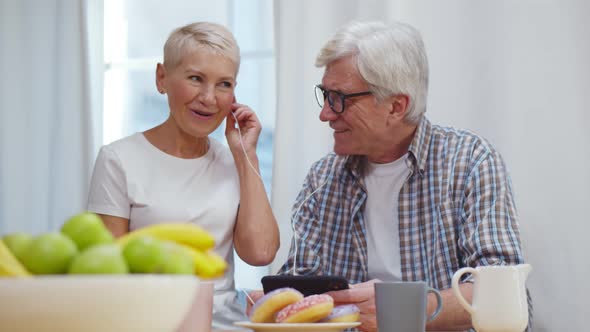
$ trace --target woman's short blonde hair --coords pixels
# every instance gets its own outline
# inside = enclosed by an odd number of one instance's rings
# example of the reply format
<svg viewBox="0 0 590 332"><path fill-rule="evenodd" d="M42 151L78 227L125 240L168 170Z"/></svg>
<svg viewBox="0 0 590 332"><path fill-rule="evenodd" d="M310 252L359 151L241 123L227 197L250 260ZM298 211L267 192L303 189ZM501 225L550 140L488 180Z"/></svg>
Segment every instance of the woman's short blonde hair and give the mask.
<svg viewBox="0 0 590 332"><path fill-rule="evenodd" d="M236 74L240 64L240 51L236 41L232 33L226 28L219 24L208 22L197 22L177 28L173 31L168 38L164 46L164 66L168 68L174 68L179 65L186 54L196 49L203 48L216 53L229 59L237 65Z"/></svg>

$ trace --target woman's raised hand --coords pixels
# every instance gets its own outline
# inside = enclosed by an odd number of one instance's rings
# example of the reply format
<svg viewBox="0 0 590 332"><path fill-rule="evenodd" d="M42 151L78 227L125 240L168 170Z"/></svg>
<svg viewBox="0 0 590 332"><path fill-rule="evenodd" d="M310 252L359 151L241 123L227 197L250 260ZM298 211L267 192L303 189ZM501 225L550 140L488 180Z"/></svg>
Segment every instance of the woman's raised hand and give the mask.
<svg viewBox="0 0 590 332"><path fill-rule="evenodd" d="M256 154L256 149L257 143L261 130L261 125L259 120L253 110L246 105L236 103L232 103L231 110L226 119L226 128L225 133L228 144L235 157L237 153L243 154L245 149L246 154L253 156ZM238 124L239 130L236 126L236 122ZM241 134L241 138L242 142L240 142L240 132Z"/></svg>

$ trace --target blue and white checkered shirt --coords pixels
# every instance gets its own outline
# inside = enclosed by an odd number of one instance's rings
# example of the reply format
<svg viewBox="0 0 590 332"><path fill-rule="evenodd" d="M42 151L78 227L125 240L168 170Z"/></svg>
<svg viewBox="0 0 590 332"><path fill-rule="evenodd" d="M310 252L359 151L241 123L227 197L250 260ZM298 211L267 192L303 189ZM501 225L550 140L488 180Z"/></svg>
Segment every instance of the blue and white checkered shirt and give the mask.
<svg viewBox="0 0 590 332"><path fill-rule="evenodd" d="M426 281L430 286L441 290L450 288L453 273L464 266L513 265L523 263L517 216L509 175L500 154L485 140L470 132L432 125L424 116L417 128L406 159L411 174L400 190L398 205L399 220L383 221L399 223L399 232L402 279L408 281ZM367 238L364 216L367 194L364 183L364 173L367 163L363 156L343 157L332 153L314 163L294 204L293 220L295 232L289 257L278 273L292 273L295 245L297 241L296 272L301 275L336 275L345 277L351 284L368 280ZM310 197L319 186L324 186Z"/></svg>

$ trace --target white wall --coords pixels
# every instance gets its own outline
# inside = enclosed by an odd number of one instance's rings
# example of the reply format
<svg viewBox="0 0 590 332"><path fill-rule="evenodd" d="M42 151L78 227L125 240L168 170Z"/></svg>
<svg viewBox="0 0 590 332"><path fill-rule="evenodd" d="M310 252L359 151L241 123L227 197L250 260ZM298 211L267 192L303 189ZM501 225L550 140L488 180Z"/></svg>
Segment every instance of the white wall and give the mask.
<svg viewBox="0 0 590 332"><path fill-rule="evenodd" d="M431 84L428 115L437 122L472 129L488 138L502 153L512 174L526 258L534 267L528 281L533 296L535 311L535 331L584 331L585 300L590 294L586 277L590 274L590 265L585 257L590 248L586 236L590 230L585 209L590 203L590 156L588 145L590 141L590 125L586 95L590 90L590 41L588 37L590 6L589 2L478 2L468 5L463 1L430 2L414 3L403 8L402 16L422 30L431 62Z"/></svg>

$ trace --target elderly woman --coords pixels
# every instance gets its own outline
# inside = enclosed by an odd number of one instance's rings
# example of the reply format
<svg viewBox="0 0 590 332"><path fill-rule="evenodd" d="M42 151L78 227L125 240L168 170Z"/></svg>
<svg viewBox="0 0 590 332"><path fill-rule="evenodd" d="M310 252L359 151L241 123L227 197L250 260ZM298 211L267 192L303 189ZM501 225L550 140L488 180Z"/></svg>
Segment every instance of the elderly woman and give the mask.
<svg viewBox="0 0 590 332"><path fill-rule="evenodd" d="M237 305L233 276L233 248L246 263L253 265L266 265L272 261L279 246L278 228L259 174L256 148L261 126L254 112L247 106L236 102L234 93L240 61L239 49L233 36L227 29L217 24L202 22L181 27L172 32L164 46L164 61L156 66L156 83L158 91L168 96L169 116L162 124L141 133L137 133L102 147L96 161L89 194L88 210L97 213L115 236L120 236L132 230L152 224L168 221L186 221L197 224L206 229L216 238L215 251L226 259L230 266L224 277L216 281L215 290L213 325L217 328L228 328L233 321L244 319L243 309ZM225 134L230 149L208 136L226 119Z"/></svg>

